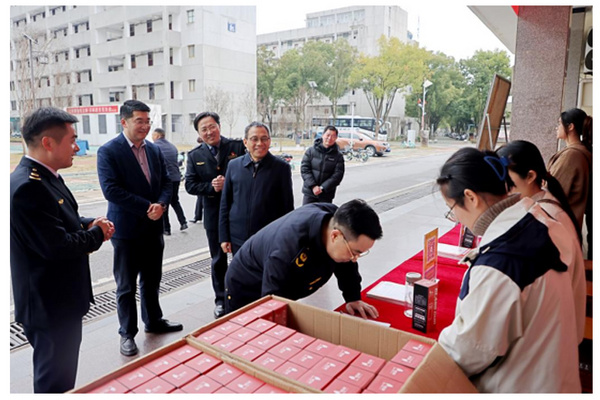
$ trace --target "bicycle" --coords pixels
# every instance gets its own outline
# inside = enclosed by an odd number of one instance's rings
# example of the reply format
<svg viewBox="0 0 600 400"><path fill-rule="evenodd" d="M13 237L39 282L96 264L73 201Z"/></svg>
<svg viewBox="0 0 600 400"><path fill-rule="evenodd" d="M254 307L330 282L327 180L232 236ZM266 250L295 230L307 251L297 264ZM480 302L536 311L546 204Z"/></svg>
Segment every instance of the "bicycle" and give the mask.
<svg viewBox="0 0 600 400"><path fill-rule="evenodd" d="M350 161L354 159L364 163L364 162L368 161L369 157L369 156L368 152L363 149L357 149L349 148L351 149L347 149L344 153L344 157L346 161Z"/></svg>

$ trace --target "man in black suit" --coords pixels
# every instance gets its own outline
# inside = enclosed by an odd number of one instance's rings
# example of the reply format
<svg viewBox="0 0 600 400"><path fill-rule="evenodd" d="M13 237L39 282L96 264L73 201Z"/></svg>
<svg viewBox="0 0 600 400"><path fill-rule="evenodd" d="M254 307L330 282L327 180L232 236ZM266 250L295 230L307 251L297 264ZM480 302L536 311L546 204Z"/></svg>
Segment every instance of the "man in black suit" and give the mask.
<svg viewBox="0 0 600 400"><path fill-rule="evenodd" d="M23 137L28 147L28 155L24 156L10 178L10 259L16 321L23 325L26 337L33 348L34 393L61 393L72 389L75 383L82 332L82 317L89 311L89 304L93 299L88 254L98 249L114 233L114 225L103 216L95 219L79 217L77 202L57 171L72 166L74 156L79 150L76 141L77 136L73 126L78 121L76 117L56 108L47 107L36 110L25 121L23 128Z"/></svg>
<svg viewBox="0 0 600 400"><path fill-rule="evenodd" d="M221 249L218 232L220 200L228 164L231 159L244 155L245 147L242 140L230 140L220 135L220 119L217 113L210 112L203 112L195 117L194 126L203 142L200 146L193 149L188 153L188 158L185 179L185 188L190 195L203 196L204 224L207 236L211 258L212 283L215 294L215 307L214 314L216 319L224 314L224 278L227 267L227 256Z"/></svg>
<svg viewBox="0 0 600 400"><path fill-rule="evenodd" d="M97 158L99 180L104 196L108 202L108 216L114 222L116 231L111 240L114 250L114 260L113 271L117 287L117 311L119 319L120 351L124 356L133 356L139 352L134 338L137 333L136 282L139 274L141 313L146 332L159 333L179 331L183 329L182 325L164 320L159 301L159 287L162 274L162 265L164 244L162 216L171 197L172 186L166 170L165 161L158 147L145 139L150 130L151 124L149 114L150 108L142 102L135 100L127 100L120 109L122 133L99 148Z"/></svg>
<svg viewBox="0 0 600 400"><path fill-rule="evenodd" d="M170 142L166 139L165 131L161 128L156 128L152 134L152 138L155 145L158 146L164 158L168 173L172 186L172 195L169 203L175 212L180 224L180 230L184 230L188 228L184 212L179 200L179 188L181 180L181 175L178 163L178 151L175 145ZM171 235L171 227L169 219L168 205L167 208L163 214L164 232L165 235Z"/></svg>

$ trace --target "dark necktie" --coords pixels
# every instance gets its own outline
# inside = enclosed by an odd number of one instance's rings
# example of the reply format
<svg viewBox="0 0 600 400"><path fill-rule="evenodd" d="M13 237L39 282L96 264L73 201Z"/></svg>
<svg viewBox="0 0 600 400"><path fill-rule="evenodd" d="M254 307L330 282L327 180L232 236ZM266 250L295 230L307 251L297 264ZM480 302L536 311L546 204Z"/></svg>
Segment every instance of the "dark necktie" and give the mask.
<svg viewBox="0 0 600 400"><path fill-rule="evenodd" d="M214 146L210 148L211 153L215 158L218 162L218 148L215 146Z"/></svg>

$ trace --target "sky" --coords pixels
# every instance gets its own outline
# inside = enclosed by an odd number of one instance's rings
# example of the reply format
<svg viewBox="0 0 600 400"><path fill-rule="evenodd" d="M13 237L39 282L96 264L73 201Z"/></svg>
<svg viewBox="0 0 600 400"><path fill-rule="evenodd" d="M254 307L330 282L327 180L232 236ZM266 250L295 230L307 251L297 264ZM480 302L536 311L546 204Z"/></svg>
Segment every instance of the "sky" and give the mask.
<svg viewBox="0 0 600 400"><path fill-rule="evenodd" d="M269 33L279 31L305 27L306 13L350 6L355 4L396 5L408 12L408 29L413 35L413 39L418 40L421 46L431 51L442 51L458 60L471 57L476 50L508 50L475 15L462 1L443 1L419 0L390 2L385 0L376 2L366 1L355 3L337 0L311 0L279 1L255 0L247 4L256 4L257 24L257 34ZM497 0L496 5L503 2Z"/></svg>

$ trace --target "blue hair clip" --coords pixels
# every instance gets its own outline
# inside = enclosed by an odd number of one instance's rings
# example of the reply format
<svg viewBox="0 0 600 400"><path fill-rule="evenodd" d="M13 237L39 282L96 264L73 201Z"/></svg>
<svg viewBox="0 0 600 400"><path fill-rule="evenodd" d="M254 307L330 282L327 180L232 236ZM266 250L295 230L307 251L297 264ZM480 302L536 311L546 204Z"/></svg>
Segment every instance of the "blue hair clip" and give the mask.
<svg viewBox="0 0 600 400"><path fill-rule="evenodd" d="M505 181L507 173L507 167L510 163L507 157L503 156L504 157L499 158L492 156L485 156L484 161L490 165L500 180L501 181ZM499 164L499 169L497 164Z"/></svg>

